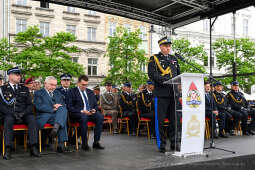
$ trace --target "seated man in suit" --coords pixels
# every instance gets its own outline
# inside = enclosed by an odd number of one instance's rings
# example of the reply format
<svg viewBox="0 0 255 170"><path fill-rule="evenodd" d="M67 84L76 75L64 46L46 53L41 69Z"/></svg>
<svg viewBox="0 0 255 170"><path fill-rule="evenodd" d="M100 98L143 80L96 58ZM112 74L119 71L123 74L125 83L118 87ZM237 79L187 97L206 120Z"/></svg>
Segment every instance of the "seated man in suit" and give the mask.
<svg viewBox="0 0 255 170"><path fill-rule="evenodd" d="M18 67L7 70L9 83L0 87L0 110L4 117L4 135L5 153L3 159L7 160L11 159L11 151L13 136L13 125L16 124L24 124L24 123L28 125L28 130L30 146L30 152L31 156L40 157L39 153L36 147L38 139L38 130L35 118L32 112L32 100L29 94L29 89L21 84L20 85L21 77L21 72Z"/></svg>
<svg viewBox="0 0 255 170"><path fill-rule="evenodd" d="M211 89L211 84L209 82L205 82L204 84L205 92L205 111L206 117L211 118L209 119L213 122L209 124L213 125L212 126L211 128L215 129L214 130L213 134L215 138L217 138L216 133L216 116L220 115L219 114L219 113L216 106L214 99L212 97L211 92L212 94Z"/></svg>
<svg viewBox="0 0 255 170"><path fill-rule="evenodd" d="M73 122L79 122L80 124L80 131L82 139L82 149L86 151L90 150L87 139L87 132L88 128L87 124L89 120L95 121L94 138L93 149L104 149L104 147L99 143L103 126L104 117L103 116L99 111L98 113L98 108L96 98L92 90L88 89L87 90L88 82L88 77L85 75L81 75L78 80L77 87L70 89L67 94L67 106L70 116L70 121Z"/></svg>
<svg viewBox="0 0 255 170"><path fill-rule="evenodd" d="M67 125L67 111L64 100L62 95L59 91L55 90L57 85L57 80L56 78L52 76L47 76L44 83L45 88L43 88L35 92L34 99L34 104L36 108L37 114L37 122L40 129L44 129L43 128L46 123L53 124L54 124L54 128L52 130L50 134L51 137L56 137L58 134L58 143L57 152L62 153L64 152L66 148L64 148L64 142L68 140L66 123Z"/></svg>

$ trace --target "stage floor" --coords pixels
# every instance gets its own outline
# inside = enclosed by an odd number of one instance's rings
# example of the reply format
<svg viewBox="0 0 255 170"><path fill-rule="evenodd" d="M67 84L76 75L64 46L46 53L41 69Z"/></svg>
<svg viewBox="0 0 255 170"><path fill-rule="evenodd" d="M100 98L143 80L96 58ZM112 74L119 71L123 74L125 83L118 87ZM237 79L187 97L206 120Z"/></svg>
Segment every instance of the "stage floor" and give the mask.
<svg viewBox="0 0 255 170"><path fill-rule="evenodd" d="M159 153L156 147L155 140L148 140L144 135L143 137L127 136L126 134L114 135L104 132L102 136L101 143L105 146L105 150L92 150L89 152L85 152L80 150L69 153L60 154L52 151L51 149L44 149L42 153L43 153L41 158L34 158L30 157L28 152L23 153L23 148L21 145L13 154L13 159L8 161L0 160L0 169L7 170L73 170L90 169L115 170L119 169L123 170L148 169L205 169L209 170L208 167L215 169L215 164L218 170L222 168L234 170L235 168L240 169L249 169L249 167L252 163L252 169L255 165L255 136L236 136L225 139L221 138L215 140L216 147L232 150L236 152L235 154L219 150L210 149L205 151L210 156L206 157L205 155L197 156L192 156L184 158L175 157L171 155L167 156L165 154ZM91 146L92 144L93 135L91 133L89 145ZM206 141L205 147L209 145L209 141ZM251 162L243 161L241 160L254 160ZM74 145L69 148L74 151Z"/></svg>

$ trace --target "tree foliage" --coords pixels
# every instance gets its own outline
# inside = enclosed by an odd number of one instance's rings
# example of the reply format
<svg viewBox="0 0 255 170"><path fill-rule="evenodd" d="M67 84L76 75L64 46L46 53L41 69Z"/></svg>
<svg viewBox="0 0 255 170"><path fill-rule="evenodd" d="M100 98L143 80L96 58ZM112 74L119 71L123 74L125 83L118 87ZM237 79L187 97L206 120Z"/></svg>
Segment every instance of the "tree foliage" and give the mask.
<svg viewBox="0 0 255 170"><path fill-rule="evenodd" d="M139 36L141 31L137 30L134 32L130 32L126 29L122 27L118 27L115 32L113 37L109 37L109 43L107 47L106 57L109 57L109 63L111 67L109 71L107 76L104 81L110 80L115 84L119 85L127 81L131 82L134 88L136 88L147 80L147 74L142 71L141 68L142 65L147 65L148 58L145 57L145 51L140 49L139 46L142 42Z"/></svg>
<svg viewBox="0 0 255 170"><path fill-rule="evenodd" d="M77 77L85 71L82 65L72 62L72 58L70 54L79 52L78 47L69 44L77 40L73 34L65 32L60 32L51 37L43 37L38 27L36 26L31 26L26 31L18 33L15 38L15 42L18 47L19 45L19 50L17 54L12 58L12 62L16 63L16 64L21 66L22 70L26 77L34 76L35 77L40 77L44 78L50 75L57 77L63 73L68 73L76 77Z"/></svg>
<svg viewBox="0 0 255 170"><path fill-rule="evenodd" d="M237 73L248 73L255 72L255 42L245 38L241 38L243 39L237 39L236 42L236 48L237 54L236 61L237 69ZM233 64L234 60L234 40L232 39L217 39L213 44L213 48L215 52L215 54L217 58L217 65L221 70L221 68L225 68L226 69L226 73L233 74L232 69ZM241 87L244 88L245 92L249 92L250 90L251 84L252 86L255 82L255 77L253 76L245 76L241 77L236 77L239 82ZM232 78L224 78L226 79L222 80L225 84L229 84L232 80Z"/></svg>
<svg viewBox="0 0 255 170"><path fill-rule="evenodd" d="M8 69L12 67L12 64L10 62L12 58L15 54L17 50L13 45L9 44L8 40L5 38L1 39L0 40L0 64L1 62L0 66L0 70L6 71Z"/></svg>
<svg viewBox="0 0 255 170"><path fill-rule="evenodd" d="M207 61L208 57L206 51L205 53L204 46L202 45L196 46L192 46L190 42L188 40L184 39L176 39L178 40L173 40L172 47L173 52L174 52L182 56L185 60L189 62L196 67L200 69L205 73L206 71L204 67L204 63L208 64ZM181 61L179 61L180 66L181 70L182 73L187 72L196 73L200 73L199 71L190 65Z"/></svg>

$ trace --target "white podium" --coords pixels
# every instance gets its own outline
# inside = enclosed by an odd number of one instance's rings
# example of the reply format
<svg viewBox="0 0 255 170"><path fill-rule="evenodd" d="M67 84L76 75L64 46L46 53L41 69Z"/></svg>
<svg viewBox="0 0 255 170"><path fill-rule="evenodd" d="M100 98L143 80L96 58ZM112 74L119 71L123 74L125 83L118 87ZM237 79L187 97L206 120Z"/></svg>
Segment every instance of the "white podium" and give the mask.
<svg viewBox="0 0 255 170"><path fill-rule="evenodd" d="M204 80L205 74L189 73L184 73L168 81L164 82L166 84L172 84L175 97L176 117L175 123L176 125L176 130L175 135L177 143L180 147L180 150L176 150L173 155L180 156L186 156L190 155L203 154L204 143L205 121L205 103ZM173 119L169 121L174 121Z"/></svg>

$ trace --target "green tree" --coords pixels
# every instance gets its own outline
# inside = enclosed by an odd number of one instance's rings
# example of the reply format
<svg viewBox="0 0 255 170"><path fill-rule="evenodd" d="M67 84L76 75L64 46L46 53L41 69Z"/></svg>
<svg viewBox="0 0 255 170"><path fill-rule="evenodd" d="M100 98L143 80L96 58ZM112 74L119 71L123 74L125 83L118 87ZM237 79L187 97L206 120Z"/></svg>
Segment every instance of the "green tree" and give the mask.
<svg viewBox="0 0 255 170"><path fill-rule="evenodd" d="M236 42L236 47L237 55L236 60L237 70L237 74L242 73L248 73L255 72L255 42L245 38L241 38L243 39L237 39ZM217 58L217 65L220 69L225 68L226 72L226 74L232 74L232 68L234 60L234 40L230 39L217 39L213 44L213 48L215 52L215 54ZM243 88L245 92L250 92L250 89L251 85L255 84L255 77L253 76L246 76L240 77L242 76L238 77L237 78L237 79L240 83L241 88ZM225 78L222 80L225 84L229 84L232 80L232 78Z"/></svg>
<svg viewBox="0 0 255 170"><path fill-rule="evenodd" d="M38 27L34 26L28 28L25 32L19 32L15 38L15 42L20 48L18 54L13 57L13 62L22 67L22 71L26 77L34 76L35 77L40 77L44 78L50 75L57 77L61 74L66 72L76 77L77 77L85 71L82 65L72 62L70 54L79 53L78 47L69 44L77 40L73 34L64 32L60 32L51 37L43 37Z"/></svg>
<svg viewBox="0 0 255 170"><path fill-rule="evenodd" d="M9 43L7 39L5 38L4 38L0 40L0 64L1 62L0 66L0 70L6 71L8 69L12 67L12 64L10 62L12 58L15 54L17 50L15 47L10 44Z"/></svg>
<svg viewBox="0 0 255 170"><path fill-rule="evenodd" d="M195 46L193 47L189 41L185 39L176 39L178 40L173 40L172 47L173 52L178 54L182 56L184 59L192 64L196 67L200 69L205 73L206 71L204 67L204 65L207 65L208 63L208 58L207 54L204 49L204 47L203 45ZM179 61L180 66L181 70L182 73L186 72L199 73L199 71L193 67L188 64L181 61Z"/></svg>
<svg viewBox="0 0 255 170"><path fill-rule="evenodd" d="M126 29L122 27L118 27L113 37L109 37L109 43L107 47L106 57L109 57L109 63L111 67L107 76L104 81L110 80L115 84L119 85L127 81L131 82L135 90L140 84L144 83L147 79L147 74L142 71L141 68L142 65L146 65L149 59L145 57L145 51L140 49L139 47L142 42L139 36L141 31L137 30L134 32L130 32Z"/></svg>

